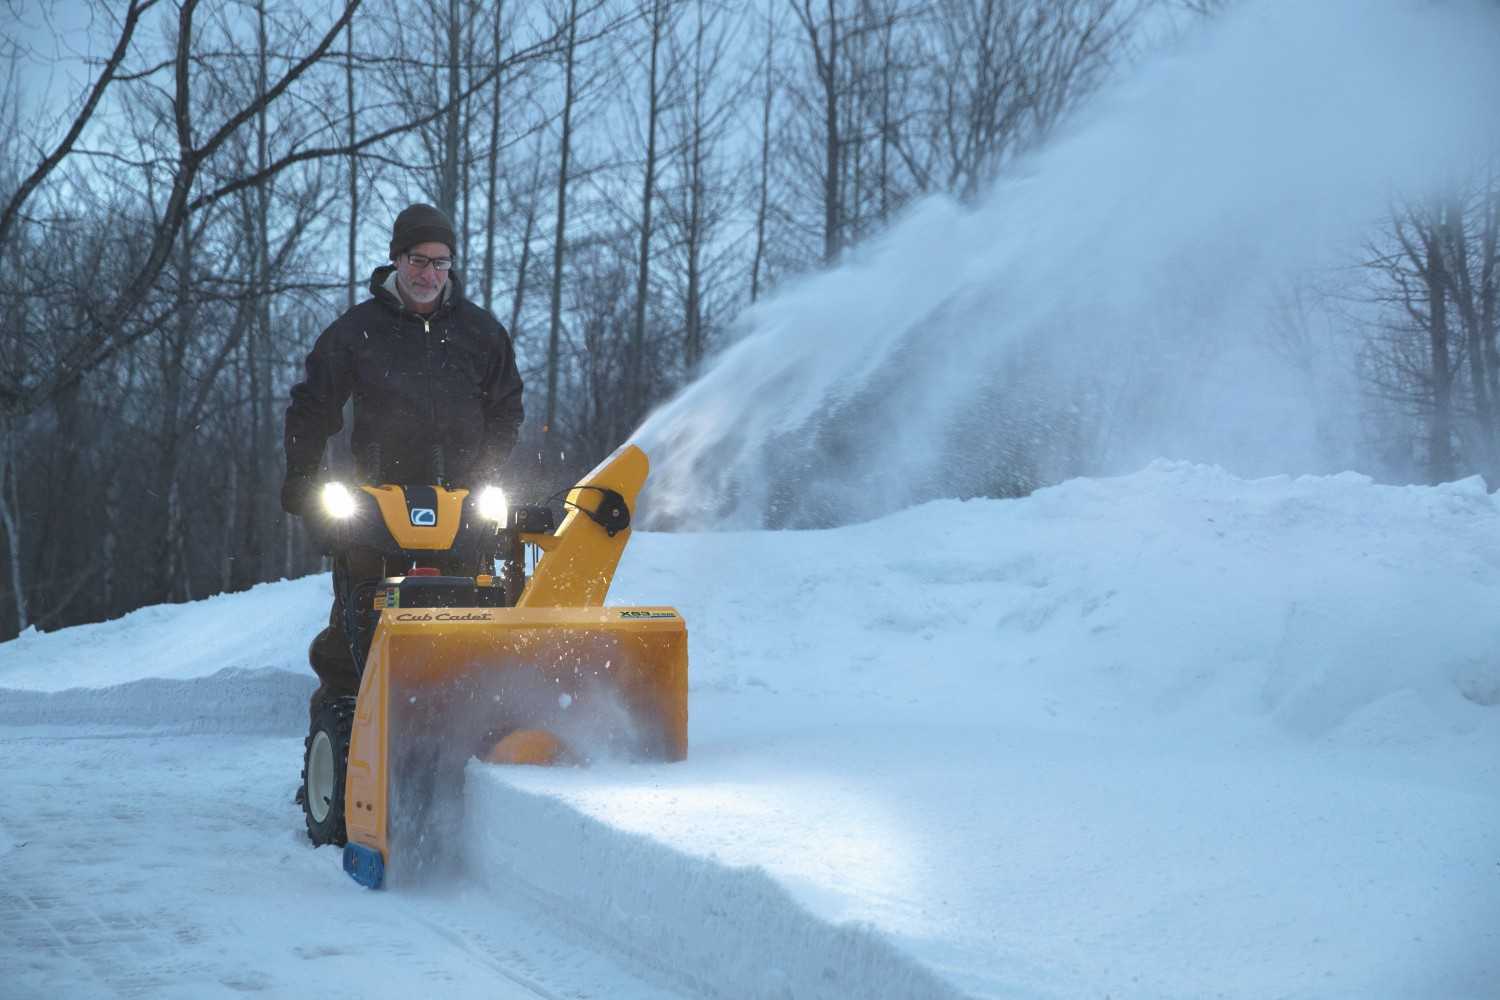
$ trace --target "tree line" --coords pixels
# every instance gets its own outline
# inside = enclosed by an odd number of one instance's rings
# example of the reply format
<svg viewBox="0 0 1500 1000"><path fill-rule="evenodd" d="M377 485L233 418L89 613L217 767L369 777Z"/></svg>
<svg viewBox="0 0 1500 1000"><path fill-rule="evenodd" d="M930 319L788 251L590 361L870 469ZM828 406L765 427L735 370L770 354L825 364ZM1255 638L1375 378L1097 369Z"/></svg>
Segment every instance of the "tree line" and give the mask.
<svg viewBox="0 0 1500 1000"><path fill-rule="evenodd" d="M512 471L531 495L552 493L607 453L735 334L735 315L787 279L837 263L919 197L939 192L970 200L1133 56L1141 20L1166 7L1211 16L1217 3L1125 0L771 0L751 6L711 0L442 0L416 8L389 0L99 0L90 6L89 58L69 76L73 89L38 91L43 54L26 31L1 40L0 184L0 636L107 618L149 603L186 600L317 570L321 560L297 521L279 512L281 414L306 352L322 327L364 295L370 270L384 262L391 218L411 200L435 203L456 223L458 281L512 331L526 381L528 418ZM1494 466L1500 364L1495 354L1495 184L1485 190L1397 215L1368 270L1399 311L1363 355L1379 426L1427 478ZM9 0L13 20L38 28L59 8L46 0Z"/></svg>

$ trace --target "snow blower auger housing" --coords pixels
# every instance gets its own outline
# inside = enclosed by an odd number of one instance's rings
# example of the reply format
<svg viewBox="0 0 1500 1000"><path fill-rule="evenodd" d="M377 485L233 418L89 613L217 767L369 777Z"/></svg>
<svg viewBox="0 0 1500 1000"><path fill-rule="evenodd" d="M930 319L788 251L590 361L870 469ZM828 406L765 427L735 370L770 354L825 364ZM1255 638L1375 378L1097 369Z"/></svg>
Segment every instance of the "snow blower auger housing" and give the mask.
<svg viewBox="0 0 1500 1000"><path fill-rule="evenodd" d="M560 526L546 507L508 508L500 494L430 486L327 487L326 545L333 551L380 557L389 574L373 581L343 580L345 631L362 674L357 700L343 711L324 711L312 725L303 788L309 833L315 843L344 843L344 870L365 886L380 887L389 871L416 871L460 829L462 772L469 757L511 765L585 762L602 756L665 761L683 760L687 752L687 636L683 618L671 607L605 607L604 599L630 532L631 511L649 470L640 449L626 445L569 491ZM454 575L456 566L486 567L499 558L500 574ZM528 579L524 568L527 544L541 551Z"/></svg>

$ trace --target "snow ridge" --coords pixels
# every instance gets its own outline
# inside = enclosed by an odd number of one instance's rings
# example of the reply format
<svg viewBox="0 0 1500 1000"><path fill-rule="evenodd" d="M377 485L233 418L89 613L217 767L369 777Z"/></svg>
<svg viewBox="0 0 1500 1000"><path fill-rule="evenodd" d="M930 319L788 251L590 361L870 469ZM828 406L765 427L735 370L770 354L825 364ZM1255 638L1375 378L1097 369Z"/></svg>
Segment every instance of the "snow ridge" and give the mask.
<svg viewBox="0 0 1500 1000"><path fill-rule="evenodd" d="M466 776L465 844L484 846L467 857L469 875L502 896L521 892L570 918L694 996L740 1000L848 1000L962 1000L964 996L893 945L877 928L862 923L833 924L814 917L762 868L728 866L680 852L649 837L622 831L576 810L554 798L516 788L495 768L471 763Z"/></svg>
<svg viewBox="0 0 1500 1000"><path fill-rule="evenodd" d="M148 678L106 687L78 687L56 692L0 688L0 726L46 726L71 725L124 727L174 735L200 734L299 735L306 731L306 705L316 683L312 676L275 669L227 668L207 677L187 679Z"/></svg>

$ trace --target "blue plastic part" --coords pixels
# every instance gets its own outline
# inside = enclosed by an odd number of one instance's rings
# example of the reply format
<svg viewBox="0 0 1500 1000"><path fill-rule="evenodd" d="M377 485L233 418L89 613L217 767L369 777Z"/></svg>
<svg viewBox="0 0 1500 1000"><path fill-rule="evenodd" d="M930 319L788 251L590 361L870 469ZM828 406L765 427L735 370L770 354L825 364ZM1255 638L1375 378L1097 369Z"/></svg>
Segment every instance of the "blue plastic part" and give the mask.
<svg viewBox="0 0 1500 1000"><path fill-rule="evenodd" d="M343 856L343 868L356 882L370 889L379 889L382 885L384 873L384 859L377 849L351 842L345 845Z"/></svg>

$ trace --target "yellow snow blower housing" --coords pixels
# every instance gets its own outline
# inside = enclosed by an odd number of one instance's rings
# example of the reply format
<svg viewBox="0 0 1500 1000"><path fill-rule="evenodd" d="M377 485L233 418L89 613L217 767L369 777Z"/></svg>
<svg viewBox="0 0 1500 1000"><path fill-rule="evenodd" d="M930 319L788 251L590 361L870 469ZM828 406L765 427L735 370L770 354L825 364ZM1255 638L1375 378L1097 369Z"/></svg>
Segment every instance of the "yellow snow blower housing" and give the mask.
<svg viewBox="0 0 1500 1000"><path fill-rule="evenodd" d="M420 871L459 830L463 768L471 757L503 764L582 763L601 758L677 761L687 754L687 635L682 617L671 607L606 607L603 602L630 532L631 513L649 469L642 450L626 445L566 494L567 514L555 530L547 507L508 508L496 494L430 487L366 486L356 493L329 537L329 548L361 546L407 564L406 572L369 583L350 582L346 631L363 670L357 700L323 711L308 739L304 794L309 832L315 842L345 843L344 868L360 883L374 887L386 883L388 871ZM452 575L454 564L488 564L495 555L503 561L501 574ZM528 579L523 562L527 544L541 552Z"/></svg>

